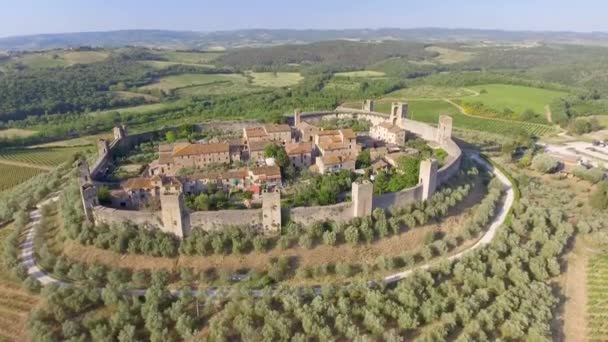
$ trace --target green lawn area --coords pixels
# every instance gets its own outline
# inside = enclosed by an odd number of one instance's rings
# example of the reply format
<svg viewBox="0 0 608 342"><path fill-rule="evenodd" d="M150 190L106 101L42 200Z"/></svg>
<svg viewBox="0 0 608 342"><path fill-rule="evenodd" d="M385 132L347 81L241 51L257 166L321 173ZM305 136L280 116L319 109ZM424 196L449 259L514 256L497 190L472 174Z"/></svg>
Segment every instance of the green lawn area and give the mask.
<svg viewBox="0 0 608 342"><path fill-rule="evenodd" d="M105 60L109 55L109 53L104 51L47 51L49 52L30 53L22 55L23 56L14 57L7 63L19 63L33 69L39 69L57 67L63 67L78 64L84 64L97 62Z"/></svg>
<svg viewBox="0 0 608 342"><path fill-rule="evenodd" d="M432 99L455 98L460 98L474 95L474 91L468 90L464 88L429 86L418 86L407 88L397 90L384 96L384 98L395 99L396 101L414 99Z"/></svg>
<svg viewBox="0 0 608 342"><path fill-rule="evenodd" d="M159 81L142 87L139 89L153 89L170 90L193 86L202 85L225 81L247 83L247 79L241 74L181 74L183 75L170 76L161 78Z"/></svg>
<svg viewBox="0 0 608 342"><path fill-rule="evenodd" d="M486 106L497 111L502 111L508 107L516 113L521 113L528 109L532 109L536 113L545 113L544 107L550 103L555 99L566 95L568 93L558 91L524 86L501 84L488 84L470 87L479 92L487 91L474 98L465 99L471 102L481 102Z"/></svg>
<svg viewBox="0 0 608 342"><path fill-rule="evenodd" d="M164 61L144 60L146 61L141 61L139 62L159 70L162 69L175 65L184 65L188 66L201 67L211 68L215 67L211 64L202 64L192 63L178 62Z"/></svg>
<svg viewBox="0 0 608 342"><path fill-rule="evenodd" d="M300 73L294 72L252 72L247 74L252 77L252 82L254 86L269 87L285 87L295 85L300 82L303 78Z"/></svg>
<svg viewBox="0 0 608 342"><path fill-rule="evenodd" d="M112 112L124 113L128 113L145 114L159 110L166 110L182 108L185 100L177 100L179 101L168 102L164 102L151 104L147 104L129 107L117 108L107 110L91 112L90 111L89 115L97 115L106 114Z"/></svg>
<svg viewBox="0 0 608 342"><path fill-rule="evenodd" d="M436 52L440 55L434 58L434 60L441 64L453 64L458 63L465 62L471 59L474 54L470 52L443 47L437 46L431 46L426 48L426 50Z"/></svg>
<svg viewBox="0 0 608 342"><path fill-rule="evenodd" d="M208 64L223 54L220 52L193 52L171 51L167 51L162 53L163 56L167 58L171 62L185 63L198 64Z"/></svg>
<svg viewBox="0 0 608 342"><path fill-rule="evenodd" d="M383 72L379 71L366 70L363 70L359 71L344 72L336 73L335 76L338 77L351 77L356 78L383 77L387 75Z"/></svg>
<svg viewBox="0 0 608 342"><path fill-rule="evenodd" d="M0 138L4 138L23 137L27 137L37 133L36 131L32 130L21 129L15 128L10 128L8 129L0 130Z"/></svg>
<svg viewBox="0 0 608 342"><path fill-rule="evenodd" d="M454 126L460 128L508 135L512 135L523 129L528 132L540 136L546 134L554 130L551 126L525 122L499 120L491 118L484 118L467 116L460 113L453 105L441 100L408 100L409 110L409 117L414 120L437 125L440 114L447 114L452 116ZM375 101L375 110L379 112L390 113L391 104L393 101L389 99ZM344 106L354 108L361 108L361 101L351 101L343 104Z"/></svg>

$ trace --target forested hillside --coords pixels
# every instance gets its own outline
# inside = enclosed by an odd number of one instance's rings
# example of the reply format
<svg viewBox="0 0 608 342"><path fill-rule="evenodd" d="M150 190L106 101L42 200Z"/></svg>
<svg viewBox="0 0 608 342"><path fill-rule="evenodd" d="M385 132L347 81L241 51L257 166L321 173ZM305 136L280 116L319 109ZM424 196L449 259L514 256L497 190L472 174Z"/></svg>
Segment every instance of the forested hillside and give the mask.
<svg viewBox="0 0 608 342"><path fill-rule="evenodd" d="M304 45L287 45L265 48L247 48L234 50L227 53L219 59L219 63L240 68L253 68L257 69L276 68L289 65L310 64L322 64L335 67L340 70L360 69L379 61L392 57L404 57L414 60L421 60L438 55L425 49L425 45L421 43L390 41L378 43L368 43L344 41L331 41Z"/></svg>
<svg viewBox="0 0 608 342"><path fill-rule="evenodd" d="M27 70L10 72L0 76L0 120L20 120L29 115L37 116L47 114L85 111L141 103L141 100L125 99L118 99L106 93L112 85L122 84L123 88L145 84L154 76L151 69L139 63L117 59L113 59L106 62L89 64L81 64L66 68L55 68L36 70Z"/></svg>

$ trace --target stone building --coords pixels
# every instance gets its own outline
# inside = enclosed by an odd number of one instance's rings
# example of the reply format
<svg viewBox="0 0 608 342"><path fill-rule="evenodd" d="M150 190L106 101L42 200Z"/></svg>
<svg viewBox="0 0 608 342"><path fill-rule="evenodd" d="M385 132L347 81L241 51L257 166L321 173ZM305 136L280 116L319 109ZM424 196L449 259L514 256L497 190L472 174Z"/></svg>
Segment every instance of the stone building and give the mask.
<svg viewBox="0 0 608 342"><path fill-rule="evenodd" d="M310 167L313 162L313 147L311 142L300 142L298 143L289 143L285 145L285 149L286 153L289 158L292 165L297 168L306 168Z"/></svg>
<svg viewBox="0 0 608 342"><path fill-rule="evenodd" d="M261 140L263 141L249 141L247 145L248 160L254 162L263 163L265 158L264 154L265 148L275 143L271 141Z"/></svg>
<svg viewBox="0 0 608 342"><path fill-rule="evenodd" d="M337 172L341 170L347 170L354 171L355 169L356 160L351 157L346 156L330 155L325 156L320 156L316 157L315 167L319 173L324 174Z"/></svg>
<svg viewBox="0 0 608 342"><path fill-rule="evenodd" d="M175 167L179 169L187 167L194 168L201 168L215 164L230 164L230 148L229 144L221 143L216 143L214 144L189 144L176 150L174 150L172 156Z"/></svg>
<svg viewBox="0 0 608 342"><path fill-rule="evenodd" d="M314 142L320 155L325 157L330 156L334 156L338 157L356 159L362 148L356 141L356 135L352 129L340 129L338 130L323 130L317 133L314 137Z"/></svg>
<svg viewBox="0 0 608 342"><path fill-rule="evenodd" d="M266 166L251 168L248 171L251 184L259 185L267 187L277 187L281 185L282 178L281 177L281 171L278 166L274 165L275 166Z"/></svg>
<svg viewBox="0 0 608 342"><path fill-rule="evenodd" d="M285 124L269 124L267 125L252 127L243 128L243 138L246 144L250 142L269 141L273 141L278 142L284 144L292 141L292 132L291 127Z"/></svg>
<svg viewBox="0 0 608 342"><path fill-rule="evenodd" d="M384 141L388 144L398 145L400 146L405 143L405 139L406 133L404 129L398 126L388 122L384 122L380 124L370 127L369 134L372 138Z"/></svg>

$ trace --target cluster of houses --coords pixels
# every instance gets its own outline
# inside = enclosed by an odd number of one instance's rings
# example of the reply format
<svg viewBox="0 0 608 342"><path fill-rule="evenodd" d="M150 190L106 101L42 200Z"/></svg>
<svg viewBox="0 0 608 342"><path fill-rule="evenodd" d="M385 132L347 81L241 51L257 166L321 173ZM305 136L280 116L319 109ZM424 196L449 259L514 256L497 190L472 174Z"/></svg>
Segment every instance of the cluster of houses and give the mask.
<svg viewBox="0 0 608 342"><path fill-rule="evenodd" d="M121 190L112 193L120 207L139 207L160 195L163 190L179 191L186 194L196 194L205 191L210 185L228 191L251 191L256 197L263 190L277 188L282 184L281 171L272 158L266 158L264 152L268 146L273 144L281 146L285 151L293 167L323 174L340 171L344 169L354 171L357 158L364 148L369 148L375 170L396 165L397 155L412 154L412 150L404 152L401 147L406 139L406 131L395 124L383 123L372 127L366 139L359 137L351 128L335 129L324 129L300 119L300 114L296 110L293 126L282 124L270 124L243 128L241 139L217 143L185 143L163 144L159 146L159 158L149 165L146 176L129 179L121 184ZM206 171L216 169L217 164L227 168L233 167L225 171ZM187 176L179 176L186 167L191 171ZM236 165L248 165L239 169Z"/></svg>

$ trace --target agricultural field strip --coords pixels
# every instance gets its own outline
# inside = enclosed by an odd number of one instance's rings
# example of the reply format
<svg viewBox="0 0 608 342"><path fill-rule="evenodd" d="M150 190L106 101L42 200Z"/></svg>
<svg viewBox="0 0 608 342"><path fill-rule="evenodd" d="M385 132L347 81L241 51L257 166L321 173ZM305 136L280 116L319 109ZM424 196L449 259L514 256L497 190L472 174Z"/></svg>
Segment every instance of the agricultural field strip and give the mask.
<svg viewBox="0 0 608 342"><path fill-rule="evenodd" d="M3 175L0 178L0 192L11 188L37 175L46 171L39 168L27 167L12 165L8 165L0 162L0 175Z"/></svg>
<svg viewBox="0 0 608 342"><path fill-rule="evenodd" d="M587 314L587 328L589 336L594 340L597 338L601 339L608 334L608 296L605 295L608 290L608 255L597 256L589 260L587 280L588 293Z"/></svg>
<svg viewBox="0 0 608 342"><path fill-rule="evenodd" d="M52 284L57 284L63 286L68 286L72 284L56 278L49 274L38 266L35 259L34 250L34 239L41 217L40 212L40 208L47 204L55 202L59 200L59 196L55 193L54 196L38 204L36 209L30 212L30 217L32 220L26 229L26 238L22 245L21 260L22 264L26 267L28 274L34 277L44 286ZM472 154L471 157L482 166L489 170L504 184L506 191L506 196L497 214L485 234L470 248L447 258L452 261L463 257L470 252L488 244L492 241L499 227L504 223L513 204L515 198L513 186L507 176L498 169L493 167L487 162L481 158L476 154ZM392 283L407 278L417 270L429 269L435 262L431 262L410 270L390 275L384 278L384 283ZM224 294L215 288L208 288L204 290L208 296L214 296ZM141 295L145 294L145 289L134 289L130 292L135 295ZM253 296L258 296L263 293L259 290L252 290ZM172 294L179 294L179 290L173 290Z"/></svg>
<svg viewBox="0 0 608 342"><path fill-rule="evenodd" d="M47 170L51 169L69 159L70 156L83 149L80 147L68 147L64 148L22 149L0 151L0 163L29 167L39 168Z"/></svg>

